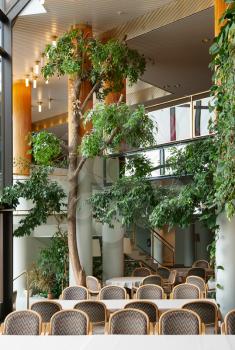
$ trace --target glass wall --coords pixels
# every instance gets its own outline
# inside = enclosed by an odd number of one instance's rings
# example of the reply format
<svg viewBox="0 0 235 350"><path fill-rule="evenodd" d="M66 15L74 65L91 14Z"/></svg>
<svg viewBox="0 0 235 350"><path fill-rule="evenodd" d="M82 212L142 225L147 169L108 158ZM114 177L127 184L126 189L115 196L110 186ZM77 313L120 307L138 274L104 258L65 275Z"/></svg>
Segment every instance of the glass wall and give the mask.
<svg viewBox="0 0 235 350"><path fill-rule="evenodd" d="M187 143L192 142L190 141L210 134L209 126L210 124L210 120L214 120L214 114L210 112L210 108L213 104L212 97L204 97L198 98L189 97L188 100L184 98L184 103L173 105L169 107L158 108L157 110L149 112L149 117L157 124L158 130L155 134L156 145L150 150L135 152L146 156L150 161L154 169L151 175L151 178L156 178L160 176L167 176L171 174L171 170L165 168L165 164L171 153L171 149L173 145L179 148L185 147ZM128 157L134 153L130 153L125 156L127 163L128 161Z"/></svg>
<svg viewBox="0 0 235 350"><path fill-rule="evenodd" d="M205 97L200 99L194 100L189 98L189 101L184 103L180 104L173 105L169 107L158 108L157 110L149 112L150 118L157 123L158 131L155 135L156 143L157 145L166 143L174 141L178 141L193 138L199 136L209 135L209 120L213 119L213 115L209 112L209 107L213 102L211 97Z"/></svg>
<svg viewBox="0 0 235 350"><path fill-rule="evenodd" d="M214 105L213 104L213 99L210 97L205 97L207 98L200 99L193 102L194 113L195 129L195 136L201 136L208 135L209 133L209 124L210 120L214 120L214 114L210 113L209 107Z"/></svg>
<svg viewBox="0 0 235 350"><path fill-rule="evenodd" d="M167 143L171 141L186 139L191 137L191 129L190 104L182 104L157 110L149 113L151 119L155 121L158 127L158 131L156 135L156 143L158 144Z"/></svg>

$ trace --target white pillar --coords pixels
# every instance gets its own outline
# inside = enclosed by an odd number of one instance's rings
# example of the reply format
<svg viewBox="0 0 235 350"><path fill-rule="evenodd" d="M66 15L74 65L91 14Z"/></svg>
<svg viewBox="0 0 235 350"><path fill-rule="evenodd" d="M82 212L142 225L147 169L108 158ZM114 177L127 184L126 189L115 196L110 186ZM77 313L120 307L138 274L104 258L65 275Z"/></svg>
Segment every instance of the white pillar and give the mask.
<svg viewBox="0 0 235 350"><path fill-rule="evenodd" d="M185 229L184 240L184 266L192 266L192 265L194 261L194 238L192 226L189 227Z"/></svg>
<svg viewBox="0 0 235 350"><path fill-rule="evenodd" d="M226 313L230 310L235 308L235 216L229 221L225 214L220 214L217 220L217 224L220 226L218 233L218 239L216 243L216 266L223 266L224 270L217 270L216 275L217 283L222 286L222 289L218 288L216 290L216 298L221 310L222 316L224 317Z"/></svg>
<svg viewBox="0 0 235 350"><path fill-rule="evenodd" d="M124 270L124 251L123 244L124 230L119 222L115 221L114 228L110 228L109 225L105 224L103 226L103 242L102 246L103 256L103 280L105 281L110 278L123 276Z"/></svg>
<svg viewBox="0 0 235 350"><path fill-rule="evenodd" d="M155 237L153 237L153 243L152 241L153 247L153 252L154 258L158 263L163 264L163 244L160 239L159 239Z"/></svg>
<svg viewBox="0 0 235 350"><path fill-rule="evenodd" d="M15 237L13 241L13 278L17 277L20 274L24 271L27 270L28 265L27 262L27 250L31 248L27 245L27 237ZM26 278L24 274L23 276L19 277L14 283L13 289L18 291L17 292L18 296L22 296L24 291L26 288Z"/></svg>
<svg viewBox="0 0 235 350"><path fill-rule="evenodd" d="M78 250L81 264L85 271L87 275L92 275L93 270L92 261L92 222L91 209L88 200L91 196L92 192L92 179L93 165L93 161L89 159L84 165L79 177L78 185L79 199L77 210L77 218L76 216L77 224L77 238Z"/></svg>

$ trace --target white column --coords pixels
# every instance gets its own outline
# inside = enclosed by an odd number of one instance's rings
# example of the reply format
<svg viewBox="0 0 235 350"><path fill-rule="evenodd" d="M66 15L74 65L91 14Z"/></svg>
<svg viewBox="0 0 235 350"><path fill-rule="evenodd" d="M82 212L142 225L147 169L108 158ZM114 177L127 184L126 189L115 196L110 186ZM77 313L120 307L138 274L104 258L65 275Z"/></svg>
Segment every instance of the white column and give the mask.
<svg viewBox="0 0 235 350"><path fill-rule="evenodd" d="M79 256L81 261L81 264L85 271L87 275L92 275L93 268L92 263L92 222L91 209L88 200L91 196L92 192L92 184L93 160L87 160L79 176L78 187L79 196L79 200L77 210L77 218L76 216L77 224L77 240Z"/></svg>
<svg viewBox="0 0 235 350"><path fill-rule="evenodd" d="M194 261L194 237L192 228L191 226L185 229L184 238L184 243L182 242L184 245L184 266L192 266L192 265Z"/></svg>
<svg viewBox="0 0 235 350"><path fill-rule="evenodd" d="M220 305L221 312L223 317L230 310L235 308L235 215L229 222L225 214L220 214L217 220L217 223L220 227L218 233L218 239L216 243L216 266L223 266L224 270L220 270L220 269L216 271L217 283L221 285L223 289L216 288L216 297L217 301Z"/></svg>
<svg viewBox="0 0 235 350"><path fill-rule="evenodd" d="M28 247L27 237L18 237L20 238L15 237L13 241L13 278L17 277L19 274L26 270L28 266L27 261L27 250L31 247ZM23 294L24 291L26 287L26 280L25 275L15 281L13 286L14 290L17 290L18 296Z"/></svg>
<svg viewBox="0 0 235 350"><path fill-rule="evenodd" d="M110 278L123 276L124 270L124 255L123 240L124 232L123 228L120 223L116 221L114 224L114 228L110 228L107 224L103 225L103 241L102 245L103 257L103 280L105 281Z"/></svg>
<svg viewBox="0 0 235 350"><path fill-rule="evenodd" d="M152 241L153 247L154 258L158 263L163 264L163 244L160 239L157 238L153 236L153 243Z"/></svg>

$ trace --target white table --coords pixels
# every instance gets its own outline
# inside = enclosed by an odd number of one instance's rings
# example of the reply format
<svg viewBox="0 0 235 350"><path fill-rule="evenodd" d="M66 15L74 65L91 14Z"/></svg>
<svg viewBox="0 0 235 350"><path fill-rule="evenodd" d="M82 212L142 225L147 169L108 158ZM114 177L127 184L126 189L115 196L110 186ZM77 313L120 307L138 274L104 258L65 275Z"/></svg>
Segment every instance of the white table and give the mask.
<svg viewBox="0 0 235 350"><path fill-rule="evenodd" d="M171 309L178 309L182 307L185 303L190 302L193 300L191 299L160 299L156 300L147 300L153 302L158 308L161 313ZM106 306L108 311L113 312L124 308L126 304L130 303L129 302L135 301L138 299L120 299L118 300L101 300ZM53 300L59 303L62 307L62 309L73 309L74 305L80 302L82 302L78 300ZM212 301L215 303L217 302L213 299L202 299Z"/></svg>
<svg viewBox="0 0 235 350"><path fill-rule="evenodd" d="M129 276L131 277L116 277L106 280L105 285L113 285L120 286L126 288L132 289L134 287L139 287L140 283L142 282L145 277L133 277Z"/></svg>
<svg viewBox="0 0 235 350"><path fill-rule="evenodd" d="M92 336L0 336L0 348L3 349L38 350L55 350L75 349L84 350L130 350L130 348L137 350L150 349L156 349L167 350L172 349L189 350L206 350L210 349L219 350L231 350L235 349L235 336L223 336L219 335L199 336L151 336L144 336L104 335L96 335Z"/></svg>

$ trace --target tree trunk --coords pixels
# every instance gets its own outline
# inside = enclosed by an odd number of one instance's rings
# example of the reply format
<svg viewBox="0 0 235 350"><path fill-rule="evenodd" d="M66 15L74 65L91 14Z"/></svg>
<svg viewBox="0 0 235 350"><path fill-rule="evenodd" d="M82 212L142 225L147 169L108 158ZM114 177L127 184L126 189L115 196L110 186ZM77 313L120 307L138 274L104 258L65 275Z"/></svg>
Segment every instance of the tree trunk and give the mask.
<svg viewBox="0 0 235 350"><path fill-rule="evenodd" d="M69 254L74 276L77 285L85 285L85 274L80 261L78 252L76 232L76 212L77 208L78 186L78 173L77 175L76 170L78 163L79 129L80 116L79 115L80 110L79 101L80 90L81 86L81 82L78 78L74 78L73 84L72 97L72 116L70 126L69 154L69 164L68 175L69 183L68 206L68 242Z"/></svg>

